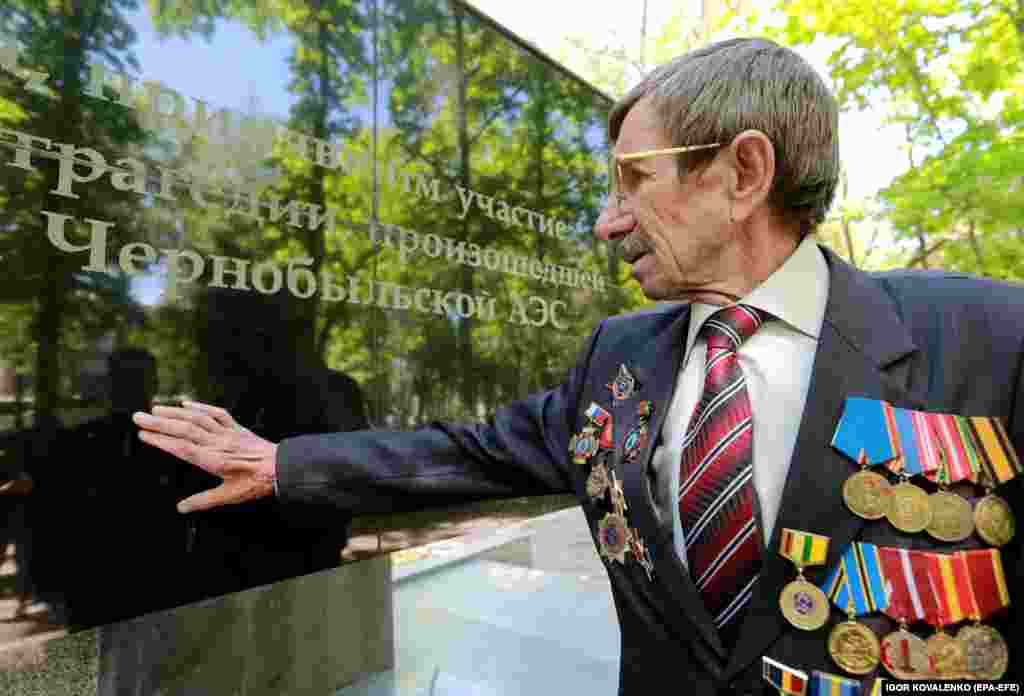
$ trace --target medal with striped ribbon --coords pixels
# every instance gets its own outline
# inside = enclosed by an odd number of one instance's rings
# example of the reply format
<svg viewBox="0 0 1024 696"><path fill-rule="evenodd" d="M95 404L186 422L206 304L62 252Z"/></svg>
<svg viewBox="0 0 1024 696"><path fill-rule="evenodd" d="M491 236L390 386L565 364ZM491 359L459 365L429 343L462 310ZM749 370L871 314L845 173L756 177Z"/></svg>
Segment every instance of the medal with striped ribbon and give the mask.
<svg viewBox="0 0 1024 696"><path fill-rule="evenodd" d="M986 496L976 504L974 511L974 523L979 536L990 546L1003 546L1012 540L1015 534L1015 518L1009 504L994 492L995 487L1012 479L1021 473L1021 463L1006 432L1002 419L995 417L971 417L969 421L978 446L981 468L978 480L986 489Z"/></svg>
<svg viewBox="0 0 1024 696"><path fill-rule="evenodd" d="M885 581L877 547L873 544L854 542L849 545L842 555L840 562L826 580L822 588L839 609L847 612L848 620L833 627L828 639L828 650L833 660L847 673L858 675L868 674L876 668L880 659L880 643L872 630L856 621L855 617L885 610L888 605L888 598L885 588Z"/></svg>
<svg viewBox="0 0 1024 696"><path fill-rule="evenodd" d="M970 593L968 571L964 556L957 554L928 553L928 582L930 590L935 598L935 611L926 613L926 620L937 630L925 643L931 663L932 676L946 679L965 678L967 674L967 656L965 643L945 631L945 627L959 622L967 617L967 602Z"/></svg>
<svg viewBox="0 0 1024 696"><path fill-rule="evenodd" d="M845 481L842 488L843 499L850 511L864 519L875 520L886 516L890 500L888 479L883 475L871 470L872 466L881 465L898 457L896 433L890 430L881 401L859 397L848 397L831 443L831 445L861 467Z"/></svg>
<svg viewBox="0 0 1024 696"><path fill-rule="evenodd" d="M1009 647L997 629L982 624L981 622L1006 608L1010 600L999 549L961 551L956 554L962 556L967 569L968 584L967 616L975 623L964 627L958 632L957 637L964 645L967 655L967 671L974 679L997 680L1002 678L1009 664Z"/></svg>
<svg viewBox="0 0 1024 696"><path fill-rule="evenodd" d="M763 679L776 688L782 694L789 696L805 696L807 692L807 677L806 673L789 667L777 661L767 657L762 657Z"/></svg>
<svg viewBox="0 0 1024 696"><path fill-rule="evenodd" d="M899 628L881 639L881 663L890 674L899 679L925 679L930 672L930 664L925 641L908 630L907 624L925 620L929 612L934 613L935 597L929 592L921 590L920 579L928 577L928 553L900 548L879 547L879 556L888 597L888 605L883 612L899 623Z"/></svg>
<svg viewBox="0 0 1024 696"><path fill-rule="evenodd" d="M823 565L827 556L830 538L825 536L784 528L781 537L779 553L796 565L798 573L797 578L786 585L781 591L779 601L781 612L790 624L803 630L815 630L825 625L829 615L829 600L819 588L808 581L804 575L804 567Z"/></svg>

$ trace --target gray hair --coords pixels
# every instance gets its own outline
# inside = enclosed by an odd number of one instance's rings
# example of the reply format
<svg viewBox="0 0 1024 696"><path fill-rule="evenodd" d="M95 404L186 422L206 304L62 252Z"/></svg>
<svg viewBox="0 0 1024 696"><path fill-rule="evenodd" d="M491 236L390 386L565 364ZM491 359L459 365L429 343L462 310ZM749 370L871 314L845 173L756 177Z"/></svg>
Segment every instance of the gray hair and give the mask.
<svg viewBox="0 0 1024 696"><path fill-rule="evenodd" d="M811 66L798 54L767 39L743 38L715 43L683 55L654 70L614 105L609 117L609 135L614 144L628 111L639 101L648 97L660 117L673 146L730 143L735 136L750 128L763 132L774 145L776 169L768 203L788 221L800 224L801 234L807 234L823 222L833 201L840 174L838 138L838 106L831 92ZM679 155L679 176L710 163L718 152L716 148Z"/></svg>

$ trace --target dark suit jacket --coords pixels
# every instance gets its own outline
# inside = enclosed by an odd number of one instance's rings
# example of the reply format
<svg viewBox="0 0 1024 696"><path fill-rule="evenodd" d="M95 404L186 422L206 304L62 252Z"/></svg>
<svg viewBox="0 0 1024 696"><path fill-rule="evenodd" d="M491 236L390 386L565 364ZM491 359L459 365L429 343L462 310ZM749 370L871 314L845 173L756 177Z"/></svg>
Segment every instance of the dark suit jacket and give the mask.
<svg viewBox="0 0 1024 696"><path fill-rule="evenodd" d="M841 498L841 485L856 467L829 445L846 397L859 394L911 409L1004 417L1017 451L1024 452L1024 384L1021 367L1024 344L1024 288L949 273L905 272L865 275L825 251L830 272L830 290L806 404L773 538L735 651L726 655L695 587L672 549L671 520L662 519L654 506L647 471L656 438L650 438L638 461L622 465L622 442L637 418L636 404L641 398L654 402L653 433L660 432L681 362L690 310L678 305L605 320L591 337L565 385L501 409L489 425L460 426L440 423L409 433L368 432L324 437L300 437L282 441L278 456L279 496L290 501L329 502L355 512L381 512L478 498L573 491L580 499L593 531L608 506L589 503L584 489L587 468L572 464L566 443L585 423L584 410L593 400L614 414L615 468L621 472L630 521L649 545L654 562L653 583L635 561L606 563L622 629L620 693L632 696L662 692L670 683L686 694L773 693L762 681L760 657L766 655L809 673L813 669L842 673L827 657L827 628L807 633L788 626L778 608L779 591L796 573L777 552L782 527L830 535L829 568L853 539L909 548L949 550L979 544L970 540L959 545L938 544L925 535L904 535L882 521L866 522L849 513ZM1021 534L1002 553L1012 598L1017 603L1024 573ZM613 407L607 385L625 362L641 384L635 398ZM1010 645L1020 645L1016 608L998 622ZM1023 515L1020 478L999 491ZM895 627L880 616L869 621L881 635ZM1009 678L1021 679L1020 655L1012 654Z"/></svg>

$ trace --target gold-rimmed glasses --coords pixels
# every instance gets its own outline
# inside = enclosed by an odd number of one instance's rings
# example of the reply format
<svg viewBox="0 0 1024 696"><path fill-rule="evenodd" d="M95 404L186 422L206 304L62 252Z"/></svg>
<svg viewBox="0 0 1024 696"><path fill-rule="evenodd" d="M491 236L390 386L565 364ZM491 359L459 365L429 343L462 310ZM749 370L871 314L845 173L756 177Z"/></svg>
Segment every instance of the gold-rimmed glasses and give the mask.
<svg viewBox="0 0 1024 696"><path fill-rule="evenodd" d="M623 177L622 168L622 163L661 155L682 153L707 149L720 146L720 142L711 144L675 147L669 148L639 151L617 155L613 153L613 157L615 165L612 187L612 194L619 206L623 203L627 195L620 190L620 183Z"/></svg>

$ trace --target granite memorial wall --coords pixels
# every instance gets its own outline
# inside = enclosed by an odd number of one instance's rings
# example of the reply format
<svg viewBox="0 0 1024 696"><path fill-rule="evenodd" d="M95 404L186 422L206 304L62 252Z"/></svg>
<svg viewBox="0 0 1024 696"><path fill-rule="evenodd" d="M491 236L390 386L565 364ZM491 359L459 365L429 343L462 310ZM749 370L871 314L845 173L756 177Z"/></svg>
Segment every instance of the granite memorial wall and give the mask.
<svg viewBox="0 0 1024 696"><path fill-rule="evenodd" d="M243 0L200 2L11 0L0 5L0 529L0 649L33 637L63 636L334 569L351 523L341 512L287 508L274 500L182 517L174 503L216 483L215 479L138 442L130 413L188 397L223 405L244 425L273 440L310 432L411 427L437 419L481 420L500 404L559 383L596 321L636 305L639 295L621 286L625 269L590 233L608 191L607 99L458 0Z"/></svg>

